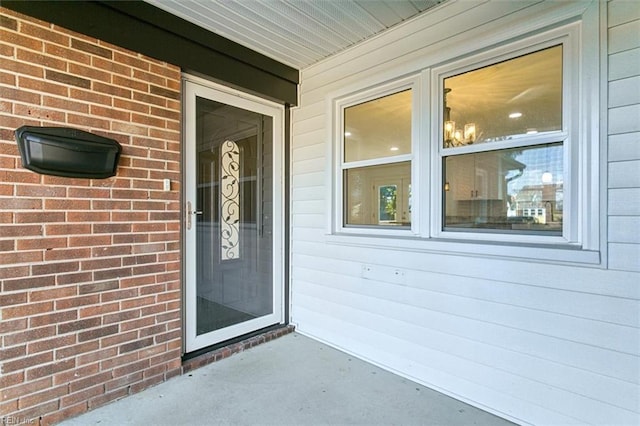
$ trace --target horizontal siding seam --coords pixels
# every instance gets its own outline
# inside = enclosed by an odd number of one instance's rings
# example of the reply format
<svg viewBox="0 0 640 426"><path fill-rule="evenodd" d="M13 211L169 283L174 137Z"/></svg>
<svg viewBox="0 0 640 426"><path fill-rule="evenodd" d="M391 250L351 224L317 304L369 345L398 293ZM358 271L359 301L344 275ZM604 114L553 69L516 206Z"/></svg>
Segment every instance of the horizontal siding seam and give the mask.
<svg viewBox="0 0 640 426"><path fill-rule="evenodd" d="M540 288L548 290L559 291L572 294L575 293L598 296L599 297L608 297L618 299L636 301L640 301L640 298L628 297L589 292L588 291L570 290L548 286L524 283L520 283L516 281L509 281L491 278L491 283L498 283L507 285ZM446 272L448 273L432 270L415 269L403 267L401 268L408 271L420 272L418 273L426 272L446 277L450 276L455 277L468 278L472 279L487 280L487 278L475 276L470 274L466 275L459 273ZM381 262L377 262L377 265L396 269L397 265L393 264L386 264ZM323 257L326 259L333 260L333 257ZM441 292L444 294L454 294L452 293L447 293ZM622 215L614 215L617 216L624 216ZM304 256L309 256L307 255L301 254Z"/></svg>
<svg viewBox="0 0 640 426"><path fill-rule="evenodd" d="M609 54L609 56L613 55L627 52L635 50L640 46L640 44L637 46L633 46L626 48L614 51L614 52Z"/></svg>
<svg viewBox="0 0 640 426"><path fill-rule="evenodd" d="M613 136L628 135L628 134L632 135L640 133L637 131L639 130L632 129L631 130L616 132L612 133L608 132L607 136ZM608 162L612 162L610 159ZM630 105L634 105L636 104L632 104ZM625 161L627 160L622 160Z"/></svg>
<svg viewBox="0 0 640 426"><path fill-rule="evenodd" d="M444 315L462 318L469 320L511 329L516 330L520 332L529 333L548 338L562 340L580 345L583 345L598 349L631 356L638 356L638 353L631 353L596 345L595 344L578 341L551 335L536 331L523 329L506 324L478 318L453 313L432 308L427 309L427 310L439 313ZM507 306L511 306L527 310L544 312L549 313L550 312L514 305L505 304L473 298L423 289L417 289L415 290L443 294L450 296L463 298L471 300L479 300L484 302ZM588 321L607 323L608 322L590 319L552 312L552 314L570 317ZM407 303L394 301L393 303L400 305L404 305L420 309L426 309L419 306ZM359 296L362 296L362 294L343 289L335 289L341 291ZM622 327L634 329L637 327L616 324L612 324L618 327ZM371 295L365 296L389 302L389 300ZM307 281L306 282L312 285L319 286L319 284Z"/></svg>
<svg viewBox="0 0 640 426"><path fill-rule="evenodd" d="M338 344L328 343L341 350L360 358L370 361L383 368L424 385L429 388L442 393L450 397L456 398L503 417L513 420L517 424L524 421L514 416L515 414L508 408L502 411L498 409L494 409L475 399L463 396L454 392L443 383L439 384L431 378L425 378L424 374L418 376L409 370L399 369L388 363L383 361L373 361L369 358L357 350L351 350L343 344L337 343ZM582 424L583 422L579 419L546 407L520 400L521 402L541 409L541 412L557 414L564 420L561 424ZM307 328L305 324L297 324L296 329L303 334L324 342L331 342L318 333L318 327ZM481 389L486 389L497 394L503 395L508 399L518 399L512 394L507 394L503 392L494 391L483 384L477 384L468 380L467 378L448 373L441 373L453 377L463 382L469 382ZM574 420L566 423L566 419ZM545 413L542 418L548 418ZM423 368L431 369L428 365ZM524 425L533 423L521 423ZM314 315L314 311L309 311Z"/></svg>
<svg viewBox="0 0 640 426"><path fill-rule="evenodd" d="M640 20L636 19L632 19L634 20L630 20L626 21L611 25L609 22L609 25L607 27L609 30L618 28ZM634 1L636 0L631 0Z"/></svg>
<svg viewBox="0 0 640 426"><path fill-rule="evenodd" d="M610 79L606 81L609 93L610 95L611 89L611 84L616 85L625 83L629 83L630 82L625 82L625 80L630 80L632 86L634 85L632 80L637 80L640 75L640 71L639 73L629 75L619 76L621 77L610 78ZM621 105L608 105L608 108L614 108L612 107L623 106ZM607 74L611 74L610 72ZM637 103L639 102L634 102Z"/></svg>
<svg viewBox="0 0 640 426"><path fill-rule="evenodd" d="M637 286L630 286L622 291L623 295L619 295L606 291L608 287L599 287L594 290L587 291L571 289L564 287L546 286L538 285L538 287L555 290L560 290L598 296L607 296L625 299L636 300L640 300L640 292ZM320 239L315 239L311 240L304 235L300 236L294 235L294 239L304 244L304 248L301 253L295 253L304 256L312 256L332 260L336 258L323 254L317 254L316 247L332 247L329 245L325 245L324 240L333 234L325 232ZM627 198L635 196L635 192L638 192L638 199L640 199L640 188L624 188L611 190ZM318 207L312 212L317 213L323 213L325 206L316 202L309 202L299 201L297 203L306 207ZM480 279L487 280L485 279L495 280L481 275L468 275L469 278ZM616 212L615 215L635 215L635 212L630 213L624 212ZM419 271L438 273L444 273L438 270L427 269ZM440 256L453 256L456 254L446 253L439 253ZM617 271L614 273L625 275L625 280L627 274L623 271ZM388 266L399 267L405 267L400 264L387 265ZM516 280L516 285L532 285L525 283L518 283ZM370 247L365 247L369 250L375 250ZM356 262L360 262L360 260L350 260ZM309 254L312 250L315 254ZM375 261L384 266L385 264ZM557 265L548 265L554 267ZM380 258L386 260L388 258Z"/></svg>
<svg viewBox="0 0 640 426"><path fill-rule="evenodd" d="M609 241L610 243L614 243L618 245L639 246L640 244L628 242L619 242L621 243ZM624 216L620 215L616 215L616 217L637 217L637 215L630 215ZM637 260L640 262L640 259ZM609 217L613 217L615 216L611 216Z"/></svg>
<svg viewBox="0 0 640 426"><path fill-rule="evenodd" d="M640 161L640 160L634 158L632 159L621 158L619 159L611 159L607 160L607 163L610 164L615 164L634 163ZM640 145L640 142L637 143ZM632 133L636 133L638 132L634 132Z"/></svg>
<svg viewBox="0 0 640 426"><path fill-rule="evenodd" d="M479 365L489 369L500 371L506 374L537 383L545 386L576 395L603 404L632 413L636 412L623 407L615 405L565 388L554 385L511 371L491 365L466 357L458 355L453 355L449 352L432 347L427 347L429 350L437 352L449 357L461 359L469 363ZM609 379L624 382L622 380L579 368L525 353L475 340L467 337L449 333L446 333L461 339L487 346L494 347L517 354L540 359L554 364L582 371ZM349 305L340 305L349 309L380 317L382 321L387 321L386 317L376 313L362 310ZM462 379L468 380L475 384L485 386L484 384L473 381L466 377L454 374L448 371L447 373ZM439 333L444 333L441 331L418 325L412 324L414 326L429 329ZM321 303L338 304L323 299ZM322 315L324 312L311 309L305 308ZM528 403L538 405L531 401L522 399ZM348 322L356 326L362 326L357 323ZM393 319L399 322L407 322L399 319ZM492 389L496 392L502 393L500 390ZM316 298L308 295L305 297ZM635 384L632 381L626 383ZM370 330L377 332L375 329Z"/></svg>

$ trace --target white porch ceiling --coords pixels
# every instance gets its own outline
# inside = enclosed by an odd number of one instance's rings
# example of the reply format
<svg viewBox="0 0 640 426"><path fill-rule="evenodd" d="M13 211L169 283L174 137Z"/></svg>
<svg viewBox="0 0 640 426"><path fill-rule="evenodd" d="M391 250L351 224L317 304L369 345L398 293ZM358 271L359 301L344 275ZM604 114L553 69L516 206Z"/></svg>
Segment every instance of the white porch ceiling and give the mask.
<svg viewBox="0 0 640 426"><path fill-rule="evenodd" d="M444 0L144 0L149 3L210 31L297 69L302 69L385 30L438 4Z"/></svg>

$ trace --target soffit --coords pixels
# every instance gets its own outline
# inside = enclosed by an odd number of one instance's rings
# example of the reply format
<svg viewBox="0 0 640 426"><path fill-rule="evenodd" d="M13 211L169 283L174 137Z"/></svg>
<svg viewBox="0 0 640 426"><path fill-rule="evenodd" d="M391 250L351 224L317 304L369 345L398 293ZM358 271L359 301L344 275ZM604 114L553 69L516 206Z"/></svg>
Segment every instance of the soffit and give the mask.
<svg viewBox="0 0 640 426"><path fill-rule="evenodd" d="M280 62L298 69L302 69L400 23L442 2L442 0L227 0L145 0L161 9Z"/></svg>

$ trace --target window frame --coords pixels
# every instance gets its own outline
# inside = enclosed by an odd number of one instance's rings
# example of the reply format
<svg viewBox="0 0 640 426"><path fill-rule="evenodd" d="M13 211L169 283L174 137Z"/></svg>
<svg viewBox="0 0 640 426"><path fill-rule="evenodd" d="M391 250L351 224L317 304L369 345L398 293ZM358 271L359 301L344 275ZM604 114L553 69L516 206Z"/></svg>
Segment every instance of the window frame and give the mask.
<svg viewBox="0 0 640 426"><path fill-rule="evenodd" d="M431 222L430 237L457 240L535 244L567 245L580 246L581 242L579 230L577 225L581 219L577 208L580 183L577 179L580 167L579 160L580 130L578 126L580 109L579 100L579 61L580 53L578 49L579 26L575 23L531 37L526 39L509 43L503 46L450 62L433 69L431 76L432 87L437 88L437 96L432 97L432 111L437 112L432 116L431 149L431 168L435 176L431 188ZM556 236L540 234L506 233L495 230L453 230L444 228L443 207L444 192L443 159L449 156L532 146L538 146L558 142L563 144L563 167L564 171L563 188L564 196L562 236ZM444 148L443 143L443 126L444 120L442 106L444 102L443 86L445 78L485 67L558 45L563 45L562 60L562 128L557 131L552 131L531 135L520 135L509 140Z"/></svg>
<svg viewBox="0 0 640 426"><path fill-rule="evenodd" d="M606 31L598 24L607 11L597 1L587 4L564 4L546 8L523 26L511 26L487 33L471 28L463 30L454 45L443 40L428 48L424 56L418 56L383 71L368 75L326 95L326 111L332 122L327 128L327 165L325 176L333 185L326 186L327 212L325 243L359 248L371 248L396 251L409 251L439 255L467 256L555 264L568 264L592 267L606 267L607 258L606 245L606 193L600 190L606 187L606 144L599 143L606 135L606 102L601 101L607 93L599 76L606 74L606 53L600 47L606 40ZM437 70L444 71L463 63L493 58L519 50L534 51L543 44L553 45L553 41L567 36L570 49L563 49L563 59L569 55L572 72L579 77L571 80L569 86L563 84L563 91L570 90L570 99L563 93L563 112L569 119L563 121L563 126L570 126L573 143L562 142L569 152L564 157L564 226L569 227L562 237L529 235L502 236L496 233L442 232L442 158L438 153L442 143L441 93ZM413 208L411 232L347 227L342 226L342 171L339 166L342 146L340 131L342 124L338 104L346 99L364 98L366 93L379 91L396 76L411 74L420 81L415 90L421 90L419 112L413 131L419 138L413 142L412 179L412 204ZM546 138L545 133L535 138ZM571 116L565 114L569 107Z"/></svg>
<svg viewBox="0 0 640 426"><path fill-rule="evenodd" d="M414 236L418 234L419 222L417 218L420 212L420 207L412 203L411 226L367 225L349 225L345 223L345 211L344 174L345 170L371 166L395 164L409 161L411 165L411 198L416 200L422 185L418 181L419 167L417 163L420 138L421 133L419 127L422 105L422 89L421 74L413 74L386 83L368 88L335 98L333 104L333 119L334 124L332 140L337 141L335 145L332 171L335 170L335 175L330 179L334 182L333 195L333 225L330 232L373 235L402 236ZM405 91L411 89L411 153L364 160L345 162L344 112L346 108Z"/></svg>

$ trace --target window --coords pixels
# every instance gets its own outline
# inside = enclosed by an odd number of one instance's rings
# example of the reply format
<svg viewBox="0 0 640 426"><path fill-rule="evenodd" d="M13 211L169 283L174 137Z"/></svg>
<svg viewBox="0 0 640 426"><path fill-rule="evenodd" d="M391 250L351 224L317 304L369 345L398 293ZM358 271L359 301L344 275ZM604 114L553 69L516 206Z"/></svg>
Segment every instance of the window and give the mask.
<svg viewBox="0 0 640 426"><path fill-rule="evenodd" d="M340 222L344 228L410 229L412 221L411 190L412 178L414 102L416 101L414 93L415 89L414 81L406 80L381 89L341 101L339 107L341 117L339 131L342 142L339 161L342 177L342 211Z"/></svg>
<svg viewBox="0 0 640 426"><path fill-rule="evenodd" d="M580 24L573 24L444 64L431 71L431 84L438 93L432 100L433 105L431 151L435 179L431 184L430 237L459 241L547 244L556 247L589 249L596 248L597 232L587 231L597 229L597 200L590 199L588 185L597 185L597 169L588 159L589 154L597 158L597 136L588 136L580 127L597 123L597 103L586 105L584 95L594 88L584 84L584 70L597 65L580 44Z"/></svg>
<svg viewBox="0 0 640 426"><path fill-rule="evenodd" d="M441 154L444 179L443 229L449 231L503 232L517 234L562 235L563 223L564 146L569 136L563 124L563 44L546 48L442 78L443 101L442 146ZM461 147L468 148L459 153Z"/></svg>
<svg viewBox="0 0 640 426"><path fill-rule="evenodd" d="M370 244L407 249L568 260L592 263L600 262L599 153L598 51L595 43L585 43L597 39L597 13L587 17L591 24L578 21L526 37L517 37L489 49L474 40L475 51L462 43L452 48L449 59L438 49L438 66L422 69L413 77L357 92L352 86L348 94L330 98L334 117L335 181L331 232L333 241L346 244ZM358 239L356 235L407 237L380 239Z"/></svg>

